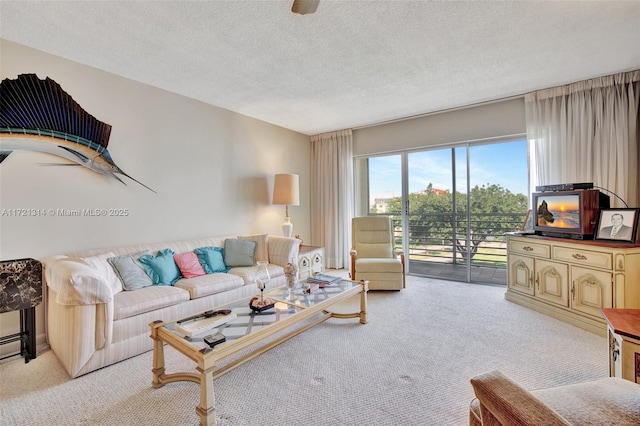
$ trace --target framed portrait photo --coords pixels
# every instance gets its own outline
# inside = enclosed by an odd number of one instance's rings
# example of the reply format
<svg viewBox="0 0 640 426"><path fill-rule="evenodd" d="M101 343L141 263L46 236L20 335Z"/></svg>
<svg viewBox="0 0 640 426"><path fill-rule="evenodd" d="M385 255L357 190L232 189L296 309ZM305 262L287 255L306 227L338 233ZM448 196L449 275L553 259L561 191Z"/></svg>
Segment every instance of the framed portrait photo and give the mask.
<svg viewBox="0 0 640 426"><path fill-rule="evenodd" d="M638 221L640 212L640 208L616 208L612 209L601 209L598 220L594 237L598 240L604 240L635 243L636 242L638 227Z"/></svg>

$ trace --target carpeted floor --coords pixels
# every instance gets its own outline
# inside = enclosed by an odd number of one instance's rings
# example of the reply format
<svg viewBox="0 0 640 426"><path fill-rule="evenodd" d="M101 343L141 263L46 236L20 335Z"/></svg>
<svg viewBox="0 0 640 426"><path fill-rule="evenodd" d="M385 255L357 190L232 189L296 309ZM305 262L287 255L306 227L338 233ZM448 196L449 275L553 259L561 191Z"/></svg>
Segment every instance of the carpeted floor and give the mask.
<svg viewBox="0 0 640 426"><path fill-rule="evenodd" d="M542 388L608 376L608 356L606 339L504 300L504 287L486 286L408 276L406 290L399 292L369 292L368 324L362 325L355 320L330 320L296 337L214 381L218 425L468 425L468 406L474 395L468 379L481 372L498 369L528 389ZM199 400L199 386L190 382L172 383L158 389L151 389L152 352L146 353L75 379L70 379L51 351L46 351L28 364L17 358L0 366L0 424L8 425L197 425L199 420L194 410ZM168 372L194 371L194 364L167 346L165 350Z"/></svg>

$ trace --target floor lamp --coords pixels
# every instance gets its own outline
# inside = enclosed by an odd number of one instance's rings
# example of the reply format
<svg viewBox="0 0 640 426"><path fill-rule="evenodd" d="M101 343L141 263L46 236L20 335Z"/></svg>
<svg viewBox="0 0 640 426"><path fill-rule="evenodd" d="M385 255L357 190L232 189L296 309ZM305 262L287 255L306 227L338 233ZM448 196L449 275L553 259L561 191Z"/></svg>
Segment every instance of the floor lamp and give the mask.
<svg viewBox="0 0 640 426"><path fill-rule="evenodd" d="M291 237L293 225L290 220L288 212L288 205L299 205L299 176L295 174L276 174L274 183L273 202L274 205L285 205L285 221L282 226L284 236Z"/></svg>

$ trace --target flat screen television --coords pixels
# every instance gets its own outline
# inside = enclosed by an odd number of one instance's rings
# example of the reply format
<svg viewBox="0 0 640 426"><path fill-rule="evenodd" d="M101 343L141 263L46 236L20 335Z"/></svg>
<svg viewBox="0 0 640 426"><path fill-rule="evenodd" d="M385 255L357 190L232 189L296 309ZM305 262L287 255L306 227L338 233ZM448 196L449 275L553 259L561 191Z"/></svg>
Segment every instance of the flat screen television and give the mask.
<svg viewBox="0 0 640 426"><path fill-rule="evenodd" d="M609 208L610 204L609 196L596 189L589 190L540 192L533 193L532 204L535 210L534 230L536 234L556 237L578 239L593 239L600 208Z"/></svg>

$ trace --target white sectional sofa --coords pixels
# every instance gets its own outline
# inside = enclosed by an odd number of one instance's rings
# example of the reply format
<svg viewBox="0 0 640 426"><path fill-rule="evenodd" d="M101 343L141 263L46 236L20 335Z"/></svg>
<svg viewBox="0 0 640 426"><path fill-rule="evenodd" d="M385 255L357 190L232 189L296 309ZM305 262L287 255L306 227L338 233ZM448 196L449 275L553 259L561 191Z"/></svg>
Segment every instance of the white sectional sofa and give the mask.
<svg viewBox="0 0 640 426"><path fill-rule="evenodd" d="M203 247L224 247L226 240L255 241L255 261L266 260L271 277L268 288L285 284L284 267L289 262L296 263L300 241L296 239L263 234L247 236L225 236L75 252L43 259L44 275L46 282L46 332L48 343L71 377L77 377L152 349L149 324L156 320L168 321L212 308L258 292L254 276L257 266L234 266L225 272L208 273L190 278L180 278L171 285L151 285L133 290L124 290L120 274L113 274L112 258L149 252L152 256L168 248L177 254L190 252Z"/></svg>

